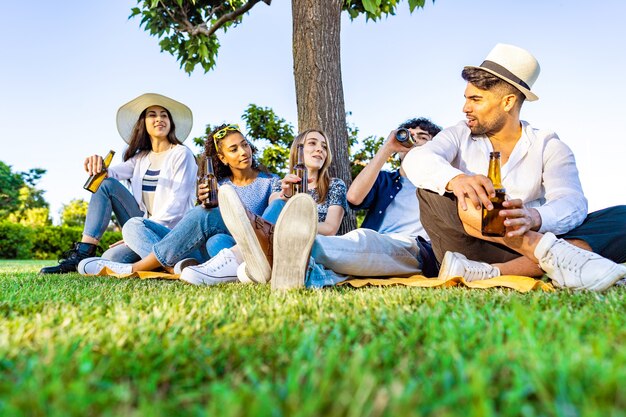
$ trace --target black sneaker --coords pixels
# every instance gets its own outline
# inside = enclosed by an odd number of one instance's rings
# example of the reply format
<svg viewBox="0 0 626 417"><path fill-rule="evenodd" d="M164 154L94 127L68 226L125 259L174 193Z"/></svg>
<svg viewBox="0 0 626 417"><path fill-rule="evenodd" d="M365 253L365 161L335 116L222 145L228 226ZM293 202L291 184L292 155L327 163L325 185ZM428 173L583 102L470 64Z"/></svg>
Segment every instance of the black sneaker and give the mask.
<svg viewBox="0 0 626 417"><path fill-rule="evenodd" d="M59 259L59 264L55 266L45 267L40 270L38 274L56 274L77 272L78 263L82 260L89 257L94 257L96 254L96 250L97 246L93 244L80 242L75 242L73 248L63 253Z"/></svg>

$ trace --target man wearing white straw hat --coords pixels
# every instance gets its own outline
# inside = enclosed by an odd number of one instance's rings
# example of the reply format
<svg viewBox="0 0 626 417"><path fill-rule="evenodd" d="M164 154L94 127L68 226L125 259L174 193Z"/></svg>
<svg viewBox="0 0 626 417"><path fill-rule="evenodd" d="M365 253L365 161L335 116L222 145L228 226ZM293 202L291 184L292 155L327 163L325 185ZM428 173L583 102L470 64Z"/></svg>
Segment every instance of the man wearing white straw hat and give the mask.
<svg viewBox="0 0 626 417"><path fill-rule="evenodd" d="M174 227L187 211L194 207L197 167L193 153L181 143L189 136L192 125L192 112L186 105L160 94L146 93L119 107L116 118L118 131L128 146L123 156L123 162L107 169L101 156L95 155L86 158L83 166L90 176L98 175L104 178L99 185L89 190L93 192L89 204L81 241L75 242L71 248L60 256L58 265L42 268L40 274L51 274L75 272L80 261L95 256L97 247L114 213L122 226L132 217L148 217L160 226L163 234ZM104 258L119 262L132 262L140 258L121 241L113 245L103 254ZM130 191L120 181L130 181Z"/></svg>
<svg viewBox="0 0 626 417"><path fill-rule="evenodd" d="M587 202L582 190L573 154L554 132L538 129L519 119L523 101L537 101L537 95L531 90L540 72L538 61L528 51L513 45L497 44L480 66L466 66L461 74L466 82L464 111L466 120L441 132L436 139L410 151L402 163L408 177L417 187L422 223L430 237L437 260L441 263L439 278L461 276L470 281L505 275L541 276L545 272L557 286L602 291L626 275L626 266L616 264L626 262L626 206L611 207L588 215ZM481 205L493 210L490 198L495 196L494 186L486 175L490 152L500 152L502 163L502 183L509 197L499 215L505 218L506 233L504 237L488 237L481 234Z"/></svg>

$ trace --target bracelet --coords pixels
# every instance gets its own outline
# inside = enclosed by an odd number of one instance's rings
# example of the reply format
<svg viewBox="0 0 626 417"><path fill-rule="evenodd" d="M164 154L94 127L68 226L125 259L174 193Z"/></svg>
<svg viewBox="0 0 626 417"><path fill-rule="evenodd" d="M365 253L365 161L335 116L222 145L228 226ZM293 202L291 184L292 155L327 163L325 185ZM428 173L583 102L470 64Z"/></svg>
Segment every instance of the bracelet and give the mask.
<svg viewBox="0 0 626 417"><path fill-rule="evenodd" d="M288 196L283 193L281 193L281 196L285 198L285 199L289 199L294 195L290 195Z"/></svg>

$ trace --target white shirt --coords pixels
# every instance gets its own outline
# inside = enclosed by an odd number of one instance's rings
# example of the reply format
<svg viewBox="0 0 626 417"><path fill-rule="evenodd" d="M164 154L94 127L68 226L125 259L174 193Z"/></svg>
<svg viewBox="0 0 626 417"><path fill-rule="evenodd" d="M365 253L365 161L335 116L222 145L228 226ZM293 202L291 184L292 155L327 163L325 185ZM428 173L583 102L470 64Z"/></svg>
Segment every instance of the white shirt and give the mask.
<svg viewBox="0 0 626 417"><path fill-rule="evenodd" d="M150 219L171 229L182 219L183 215L195 205L196 197L197 165L193 154L190 149L183 145L176 145L168 152L160 171L154 198L154 204ZM121 180L131 180L131 191L141 210L147 215L147 209L142 200L142 180L151 164L148 156L149 152L143 152L118 165L108 168L109 177Z"/></svg>
<svg viewBox="0 0 626 417"><path fill-rule="evenodd" d="M420 221L419 205L416 193L416 187L405 177L399 176L402 186L400 190L386 208L383 219L378 231L379 233L384 234L397 233L412 237L414 240L419 235L428 240L430 240Z"/></svg>
<svg viewBox="0 0 626 417"><path fill-rule="evenodd" d="M508 160L501 168L502 182L509 197L522 199L526 207L537 209L541 216L542 222L540 232L550 231L558 235L566 233L582 223L586 217L588 210L587 200L583 193L573 153L558 137L554 132L532 128L527 122L522 121L522 134L515 146ZM491 143L485 135L472 136L464 120L456 125L443 130L431 141L420 147L413 148L406 156L402 165L409 179L419 188L424 188L444 195L447 183L459 174L488 174L489 153L494 150Z"/></svg>

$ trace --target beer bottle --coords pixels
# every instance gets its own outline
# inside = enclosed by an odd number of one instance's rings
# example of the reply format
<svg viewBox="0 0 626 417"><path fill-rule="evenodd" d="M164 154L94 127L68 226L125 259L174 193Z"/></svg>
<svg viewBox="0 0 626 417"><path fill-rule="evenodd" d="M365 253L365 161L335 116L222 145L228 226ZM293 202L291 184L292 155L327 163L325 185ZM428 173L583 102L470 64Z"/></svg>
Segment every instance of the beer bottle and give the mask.
<svg viewBox="0 0 626 417"><path fill-rule="evenodd" d="M215 175L211 158L205 158L204 174L199 180L198 184L203 184L207 186L208 190L208 196L202 204L204 208L214 208L218 206L218 188L217 179Z"/></svg>
<svg viewBox="0 0 626 417"><path fill-rule="evenodd" d="M488 210L483 204L482 211L482 222L481 231L484 236L497 236L501 237L505 236L505 232L504 217L499 217L499 212L503 208L502 204L505 200L505 189L501 183L501 173L500 152L491 152L489 164L488 177L492 182L495 189L495 197L489 199L493 205L493 210Z"/></svg>
<svg viewBox="0 0 626 417"><path fill-rule="evenodd" d="M98 190L99 186L106 177L107 168L109 167L115 152L111 149L108 154L103 158L103 167L102 171L91 176L87 180L83 187L84 189L94 193Z"/></svg>
<svg viewBox="0 0 626 417"><path fill-rule="evenodd" d="M295 195L297 193L308 193L308 171L304 161L304 144L299 144L297 147L297 162L293 169L293 173L301 179L301 182L292 184L292 195Z"/></svg>

